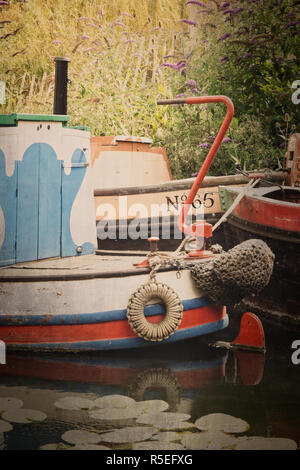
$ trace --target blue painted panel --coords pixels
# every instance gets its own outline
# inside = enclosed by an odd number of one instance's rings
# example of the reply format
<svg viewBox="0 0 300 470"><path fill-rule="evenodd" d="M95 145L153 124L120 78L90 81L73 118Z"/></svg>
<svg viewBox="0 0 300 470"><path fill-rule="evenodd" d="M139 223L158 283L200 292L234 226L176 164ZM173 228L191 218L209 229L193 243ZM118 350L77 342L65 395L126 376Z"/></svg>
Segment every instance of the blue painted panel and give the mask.
<svg viewBox="0 0 300 470"><path fill-rule="evenodd" d="M3 242L0 248L0 266L9 265L15 263L15 259L16 253L15 254L16 231L16 199L17 177L16 169L12 176L8 177L6 173L6 166L4 153L0 150L0 204L4 217L5 233Z"/></svg>
<svg viewBox="0 0 300 470"><path fill-rule="evenodd" d="M17 236L16 259L17 262L36 260L38 257L38 219L39 177L39 158L40 148L39 144L33 144L25 151L22 162L16 162L18 173L18 180L17 184L18 188L17 205Z"/></svg>
<svg viewBox="0 0 300 470"><path fill-rule="evenodd" d="M86 173L86 168L84 165L87 161L84 152L77 148L72 155L72 164L73 166L69 175L66 175L64 171L62 173L62 247L61 256L74 256L80 254L75 251L77 247L72 238L70 227L70 219L72 207ZM81 255L86 254L90 254L94 252L94 246L90 243L87 242L82 244L82 250Z"/></svg>
<svg viewBox="0 0 300 470"><path fill-rule="evenodd" d="M64 314L50 315L46 312L40 315L34 314L18 315L0 315L0 326L15 325L19 324L32 326L35 325L51 325L94 324L123 320L127 320L127 308L117 310L112 310L100 312L74 314ZM184 311L204 307L208 305L212 305L213 301L207 297L203 297L199 298L189 299L182 301L183 309ZM160 304L154 304L145 307L144 311L145 317L150 317L159 314L164 313L164 307Z"/></svg>
<svg viewBox="0 0 300 470"><path fill-rule="evenodd" d="M61 176L62 162L57 160L56 152L47 144L40 143L39 170L39 197L38 242L38 259L60 256L61 228Z"/></svg>

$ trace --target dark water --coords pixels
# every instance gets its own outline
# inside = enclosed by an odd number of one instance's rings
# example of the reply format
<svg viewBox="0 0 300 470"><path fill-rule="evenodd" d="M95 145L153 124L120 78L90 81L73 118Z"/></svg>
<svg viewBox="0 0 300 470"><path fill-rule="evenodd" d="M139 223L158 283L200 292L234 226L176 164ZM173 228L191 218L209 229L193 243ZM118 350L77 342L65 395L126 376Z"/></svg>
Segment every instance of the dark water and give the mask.
<svg viewBox="0 0 300 470"><path fill-rule="evenodd" d="M119 420L115 419L112 402L105 405L108 415L100 419L90 416L90 411L83 404L80 410L69 410L58 408L56 404L64 397L79 397L94 401L104 396L119 395L133 398L136 402L153 401L154 408L148 408L148 414L159 411L156 400L166 401L169 407L167 412L187 414L186 422L194 423L201 417L215 413L221 413L246 421L248 429L237 433L230 431L231 436L248 436L288 438L300 446L300 365L292 363L292 355L296 352L291 343L300 338L299 333L263 322L266 340L266 354L219 349L209 346L210 337L137 351L106 353L59 355L7 354L7 365L0 365L0 400L5 397L13 397L22 401L22 408L41 411L47 416L40 422L17 423L11 420L12 430L0 433L0 448L10 450L34 450L53 442L60 448L73 448L75 443L67 442L63 437L68 430L84 430L99 434L99 444L112 449L132 449L134 438L128 438L130 442L103 442L101 434L105 431L120 429L129 426L142 427L144 423L137 423L137 418L120 415ZM202 432L196 427L179 430L170 424L170 431L180 433L173 438L173 444L165 443L165 449L172 449L175 441L175 449L195 449L195 441L188 447L184 446L188 441L182 440L185 434ZM148 441L153 450L163 448L162 435L154 442L153 435L147 438L139 436L134 440ZM167 427L156 422L156 434ZM216 437L215 447L220 448ZM6 421L4 411L1 420Z"/></svg>

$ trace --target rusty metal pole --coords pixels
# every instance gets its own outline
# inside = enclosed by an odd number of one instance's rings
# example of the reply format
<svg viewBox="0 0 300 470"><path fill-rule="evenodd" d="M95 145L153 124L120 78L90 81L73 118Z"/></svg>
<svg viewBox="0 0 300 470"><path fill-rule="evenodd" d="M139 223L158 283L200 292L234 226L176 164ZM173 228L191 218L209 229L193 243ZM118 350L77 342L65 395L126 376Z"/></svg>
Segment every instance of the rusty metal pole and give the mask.
<svg viewBox="0 0 300 470"><path fill-rule="evenodd" d="M56 64L55 71L55 79L54 102L54 107L53 114L63 115L67 115L67 95L68 73L68 63L71 59L65 58L57 57L54 59Z"/></svg>

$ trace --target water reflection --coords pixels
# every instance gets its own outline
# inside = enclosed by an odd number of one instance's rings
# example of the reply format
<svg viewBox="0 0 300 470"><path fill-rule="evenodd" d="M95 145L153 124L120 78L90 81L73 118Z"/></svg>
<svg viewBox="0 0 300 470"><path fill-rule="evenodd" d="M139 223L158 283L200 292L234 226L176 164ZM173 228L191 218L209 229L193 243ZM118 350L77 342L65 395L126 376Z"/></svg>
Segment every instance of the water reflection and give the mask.
<svg viewBox="0 0 300 470"><path fill-rule="evenodd" d="M175 449L295 448L300 445L298 396L299 392L299 377L296 366L292 367L288 356L270 346L266 354L213 348L197 340L174 345L164 345L154 349L109 354L53 355L7 354L7 365L1 365L0 402L0 445L2 449L153 449Z"/></svg>

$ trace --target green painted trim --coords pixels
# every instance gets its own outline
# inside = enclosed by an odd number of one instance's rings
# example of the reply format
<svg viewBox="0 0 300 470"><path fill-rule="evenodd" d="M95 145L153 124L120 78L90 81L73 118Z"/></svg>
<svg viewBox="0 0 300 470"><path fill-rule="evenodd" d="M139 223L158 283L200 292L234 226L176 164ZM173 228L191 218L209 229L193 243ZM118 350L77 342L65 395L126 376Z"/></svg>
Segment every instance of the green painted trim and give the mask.
<svg viewBox="0 0 300 470"><path fill-rule="evenodd" d="M68 130L69 129L81 130L90 132L90 127L88 126L67 126Z"/></svg>
<svg viewBox="0 0 300 470"><path fill-rule="evenodd" d="M0 126L6 127L11 126L18 126L18 121L36 121L57 122L62 122L64 126L69 121L70 117L65 115L50 115L28 114L20 114L14 113L12 114L0 114Z"/></svg>
<svg viewBox="0 0 300 470"><path fill-rule="evenodd" d="M230 188L229 188L225 186L219 186L219 194L221 210L224 212L233 204L236 194L236 192Z"/></svg>

